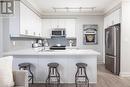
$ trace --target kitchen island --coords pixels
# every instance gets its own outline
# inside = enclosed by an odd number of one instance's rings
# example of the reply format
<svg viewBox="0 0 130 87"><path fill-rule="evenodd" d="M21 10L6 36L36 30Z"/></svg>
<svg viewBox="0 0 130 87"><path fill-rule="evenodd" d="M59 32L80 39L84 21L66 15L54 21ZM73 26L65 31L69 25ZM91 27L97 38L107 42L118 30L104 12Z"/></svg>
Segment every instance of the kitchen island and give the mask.
<svg viewBox="0 0 130 87"><path fill-rule="evenodd" d="M12 56L14 57L13 64L13 69L18 69L18 64L26 62L33 64L33 67L32 65L31 69L34 75L34 83L45 83L46 77L47 79L48 72L48 68L47 64L52 62L56 62L59 63L59 67L58 68L61 78L61 83L75 83L75 75L77 68L75 64L79 62L82 62L88 64L87 69L87 74L90 81L90 83L96 83L97 81L97 57L100 53L97 52L93 50L89 49L85 50L81 49L75 49L57 50L42 50L42 52L40 48L40 51L38 47L37 49L31 48L33 49L28 49L16 51L13 51L4 53L5 56Z"/></svg>

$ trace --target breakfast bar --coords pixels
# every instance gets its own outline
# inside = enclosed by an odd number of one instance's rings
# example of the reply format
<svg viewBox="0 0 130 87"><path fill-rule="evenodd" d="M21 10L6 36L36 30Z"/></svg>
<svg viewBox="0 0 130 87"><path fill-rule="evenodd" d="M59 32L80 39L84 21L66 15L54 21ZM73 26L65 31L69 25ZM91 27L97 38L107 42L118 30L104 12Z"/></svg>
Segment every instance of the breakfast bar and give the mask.
<svg viewBox="0 0 130 87"><path fill-rule="evenodd" d="M82 49L75 49L57 50L42 50L38 48L31 48L29 49L22 50L16 51L12 51L4 53L5 56L12 56L14 57L13 64L13 69L17 70L18 68L19 70L18 65L21 63L30 63L32 64L31 69L34 75L34 83L45 83L48 73L48 68L47 64L53 62L55 62L59 64L58 70L60 74L60 77L61 83L75 83L75 75L77 70L76 63L86 63L88 65L86 69L86 70L90 83L96 83L97 81L97 56L101 54L93 50L89 49L86 50Z"/></svg>

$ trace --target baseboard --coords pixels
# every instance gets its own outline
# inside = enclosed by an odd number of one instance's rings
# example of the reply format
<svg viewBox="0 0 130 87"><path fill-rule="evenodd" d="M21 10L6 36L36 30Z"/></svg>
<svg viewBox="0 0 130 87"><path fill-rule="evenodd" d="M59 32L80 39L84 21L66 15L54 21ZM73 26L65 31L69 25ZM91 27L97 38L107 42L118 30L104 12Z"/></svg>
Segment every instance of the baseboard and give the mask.
<svg viewBox="0 0 130 87"><path fill-rule="evenodd" d="M123 77L130 77L130 72L120 72L120 76Z"/></svg>
<svg viewBox="0 0 130 87"><path fill-rule="evenodd" d="M33 82L36 84L45 84L47 83L39 82ZM60 83L63 84L67 84L71 85L72 84L76 84L74 83ZM89 84L98 84L95 82L89 82Z"/></svg>
<svg viewBox="0 0 130 87"><path fill-rule="evenodd" d="M104 64L102 60L98 60L97 63L98 64Z"/></svg>

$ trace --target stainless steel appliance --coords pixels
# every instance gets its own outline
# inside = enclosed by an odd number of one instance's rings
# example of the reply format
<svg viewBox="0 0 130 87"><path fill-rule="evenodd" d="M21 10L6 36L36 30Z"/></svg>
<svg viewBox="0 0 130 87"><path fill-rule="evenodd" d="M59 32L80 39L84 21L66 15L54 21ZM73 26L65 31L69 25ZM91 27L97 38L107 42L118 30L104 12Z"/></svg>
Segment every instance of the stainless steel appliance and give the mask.
<svg viewBox="0 0 130 87"><path fill-rule="evenodd" d="M56 28L52 30L52 35L50 36L54 37L57 37L66 36L65 28Z"/></svg>
<svg viewBox="0 0 130 87"><path fill-rule="evenodd" d="M120 24L118 24L113 26L112 26L106 29L105 30L105 65L106 69L107 69L115 74L119 75L120 71Z"/></svg>

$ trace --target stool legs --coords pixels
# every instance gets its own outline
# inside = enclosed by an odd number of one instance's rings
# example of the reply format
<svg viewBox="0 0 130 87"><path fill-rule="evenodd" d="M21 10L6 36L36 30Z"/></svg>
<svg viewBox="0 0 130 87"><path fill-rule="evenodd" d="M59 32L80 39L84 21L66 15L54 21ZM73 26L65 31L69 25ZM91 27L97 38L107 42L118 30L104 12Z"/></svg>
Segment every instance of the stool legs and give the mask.
<svg viewBox="0 0 130 87"><path fill-rule="evenodd" d="M32 80L32 85L34 82L33 81L33 77L34 77L32 72L29 66L29 73L32 75L28 77L30 77L29 81Z"/></svg>
<svg viewBox="0 0 130 87"><path fill-rule="evenodd" d="M56 67L56 70L58 78L58 87L60 86L60 75Z"/></svg>
<svg viewBox="0 0 130 87"><path fill-rule="evenodd" d="M30 66L27 67L19 67L19 70L23 69L24 70L28 70L28 71L30 75L28 76L29 78L29 80L27 81L31 81L32 85L34 82L33 78L34 78L33 74L30 68Z"/></svg>
<svg viewBox="0 0 130 87"><path fill-rule="evenodd" d="M89 87L89 81L88 77L86 73L86 68L84 68L84 72L86 79L85 80L85 84L86 82L88 87Z"/></svg>
<svg viewBox="0 0 130 87"><path fill-rule="evenodd" d="M88 86L86 87L89 87L89 80L86 73L86 68L84 67L77 67L77 71L75 75L75 83L76 87L78 87L78 85L83 85L82 84L82 82L86 83L84 84ZM86 80L84 81L79 81L79 78L84 78ZM82 75L79 75L80 74ZM84 75L83 76L83 74L84 74ZM79 84L79 83L80 83L81 84Z"/></svg>
<svg viewBox="0 0 130 87"><path fill-rule="evenodd" d="M52 84L56 85L58 87L60 86L60 75L59 73L57 67L49 67L49 73L47 79L46 79L46 87L50 86ZM53 83L53 81L50 81L54 78L56 79L56 81L54 81L55 83ZM56 84L55 83L56 83ZM53 87L54 87L54 86Z"/></svg>

